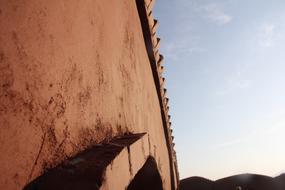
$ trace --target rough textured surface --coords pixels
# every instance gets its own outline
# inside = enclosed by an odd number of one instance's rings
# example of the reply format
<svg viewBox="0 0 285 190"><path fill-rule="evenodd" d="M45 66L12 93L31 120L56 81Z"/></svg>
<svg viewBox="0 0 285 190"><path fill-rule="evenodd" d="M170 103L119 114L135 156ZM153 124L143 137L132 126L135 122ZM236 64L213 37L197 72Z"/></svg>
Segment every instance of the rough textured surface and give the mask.
<svg viewBox="0 0 285 190"><path fill-rule="evenodd" d="M99 145L96 145L80 153L74 157L64 161L65 162L58 166L57 167L45 172L45 174L39 177L25 187L24 190L82 190L80 189L89 190L99 190L105 177L104 174L106 168L124 148L129 146L146 134L127 134L120 137L116 137L110 140L110 142L106 142Z"/></svg>
<svg viewBox="0 0 285 190"><path fill-rule="evenodd" d="M177 187L179 180L179 176L177 166L176 153L174 149L174 144L173 140L171 124L170 119L171 117L168 112L169 110L168 101L170 100L167 98L166 91L167 91L164 87L165 79L162 74L163 72L163 56L159 52L158 47L159 49L160 40L157 36L156 32L158 24L158 21L153 18L152 10L155 0L136 0L137 4L138 12L140 16L142 28L143 31L146 48L151 66L154 80L158 96L160 108L161 108L161 115L165 137L167 143L165 144L167 145L170 168L171 180L171 188L174 189Z"/></svg>
<svg viewBox="0 0 285 190"><path fill-rule="evenodd" d="M1 162L0 171L0 189L20 189L48 169L54 167L69 157L103 140L128 132L138 133L146 131L149 136L149 154L154 156L161 174L164 188L170 190L170 178L169 157L167 147L168 140L165 139L158 97L153 80L152 72L146 50L135 1L124 0L120 1L82 0L56 1L32 0L28 1L0 0L0 136L0 158ZM144 151L144 144L140 149Z"/></svg>

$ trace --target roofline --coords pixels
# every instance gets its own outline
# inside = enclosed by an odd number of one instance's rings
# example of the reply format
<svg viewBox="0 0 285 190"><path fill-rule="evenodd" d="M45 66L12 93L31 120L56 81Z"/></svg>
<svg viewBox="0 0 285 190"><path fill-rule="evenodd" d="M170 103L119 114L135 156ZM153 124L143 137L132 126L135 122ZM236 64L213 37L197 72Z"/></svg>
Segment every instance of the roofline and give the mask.
<svg viewBox="0 0 285 190"><path fill-rule="evenodd" d="M165 136L167 143L167 147L169 156L169 160L171 176L171 189L175 190L175 181L174 176L176 176L177 186L179 182L179 176L177 166L176 151L175 153L174 146L172 132L169 112L169 108L168 103L169 99L166 95L166 88L164 88L165 79L162 74L164 69L163 64L163 56L159 52L160 38L158 38L156 33L158 26L158 21L153 18L152 12L155 0L136 0L137 7L141 23L145 44L152 71L153 76L159 101L164 131Z"/></svg>

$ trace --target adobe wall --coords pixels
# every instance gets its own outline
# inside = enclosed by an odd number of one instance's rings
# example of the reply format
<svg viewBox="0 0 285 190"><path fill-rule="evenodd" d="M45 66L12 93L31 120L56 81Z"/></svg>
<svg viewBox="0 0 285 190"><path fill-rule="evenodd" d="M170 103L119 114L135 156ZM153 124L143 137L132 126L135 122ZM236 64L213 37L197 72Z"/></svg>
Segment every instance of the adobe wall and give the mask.
<svg viewBox="0 0 285 190"><path fill-rule="evenodd" d="M136 133L147 132L150 144L150 154L154 156L158 164L165 189L170 189L170 173L168 152L163 127L158 97L145 45L135 1L125 0L67 0L62 1L52 0L36 0L22 1L0 0L0 161L0 189L22 189L26 184L40 175L48 168L56 166L68 157L74 155L92 145L115 136L129 132ZM141 151L148 145L141 143Z"/></svg>

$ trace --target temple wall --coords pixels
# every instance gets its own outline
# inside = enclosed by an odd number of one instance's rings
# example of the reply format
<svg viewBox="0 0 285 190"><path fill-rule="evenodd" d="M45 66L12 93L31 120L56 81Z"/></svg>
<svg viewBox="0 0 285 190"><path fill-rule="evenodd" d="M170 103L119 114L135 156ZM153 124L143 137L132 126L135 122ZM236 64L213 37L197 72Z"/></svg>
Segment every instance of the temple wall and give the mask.
<svg viewBox="0 0 285 190"><path fill-rule="evenodd" d="M158 97L145 45L135 1L125 0L65 0L61 1L53 0L0 0L0 161L0 189L19 189L40 175L47 169L55 166L67 158L97 143L125 133L135 133L146 132L150 143L142 143L140 151L145 151L145 146L149 146L149 153L156 159L165 189L170 189L170 175L168 151L164 134Z"/></svg>

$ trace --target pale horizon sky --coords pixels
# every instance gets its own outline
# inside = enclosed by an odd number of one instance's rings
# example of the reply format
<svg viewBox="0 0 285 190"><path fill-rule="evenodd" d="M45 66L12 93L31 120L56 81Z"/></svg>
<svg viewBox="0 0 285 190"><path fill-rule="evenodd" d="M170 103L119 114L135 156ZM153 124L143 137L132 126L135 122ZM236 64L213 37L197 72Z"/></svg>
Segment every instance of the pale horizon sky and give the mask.
<svg viewBox="0 0 285 190"><path fill-rule="evenodd" d="M165 72L167 92L170 99L170 110L175 139L180 177L201 176L214 180L219 178L242 173L256 173L271 176L275 176L285 171L285 53L285 0L279 0L174 0L157 0L154 11L156 17L159 21L158 35L162 40L160 52L165 56Z"/></svg>

